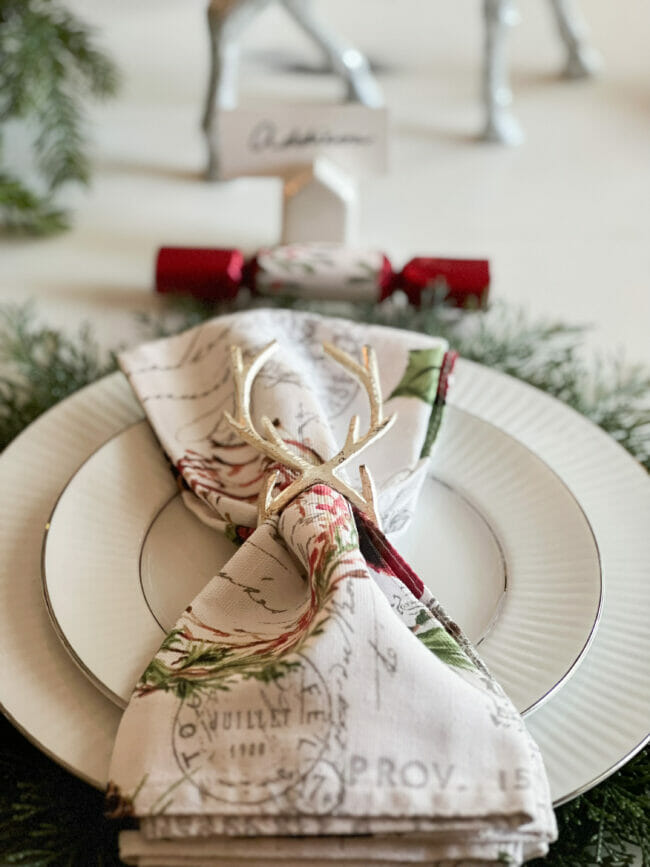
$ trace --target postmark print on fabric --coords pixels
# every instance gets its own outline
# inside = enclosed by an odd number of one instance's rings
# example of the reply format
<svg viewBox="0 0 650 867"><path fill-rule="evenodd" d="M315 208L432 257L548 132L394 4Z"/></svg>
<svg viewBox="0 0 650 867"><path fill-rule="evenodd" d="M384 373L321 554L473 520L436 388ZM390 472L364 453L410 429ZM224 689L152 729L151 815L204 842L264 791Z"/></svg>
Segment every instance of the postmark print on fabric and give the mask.
<svg viewBox="0 0 650 867"><path fill-rule="evenodd" d="M343 773L333 762L321 758L311 769L298 785L288 793L291 804L296 813L313 816L325 816L334 812L345 799L346 789Z"/></svg>
<svg viewBox="0 0 650 867"><path fill-rule="evenodd" d="M173 750L176 761L185 778L199 789L204 796L232 804L259 804L281 796L306 779L327 749L332 721L332 701L326 682L314 664L305 655L297 654L301 663L270 682L251 680L246 685L246 702L239 690L213 690L195 693L180 702L173 726Z"/></svg>

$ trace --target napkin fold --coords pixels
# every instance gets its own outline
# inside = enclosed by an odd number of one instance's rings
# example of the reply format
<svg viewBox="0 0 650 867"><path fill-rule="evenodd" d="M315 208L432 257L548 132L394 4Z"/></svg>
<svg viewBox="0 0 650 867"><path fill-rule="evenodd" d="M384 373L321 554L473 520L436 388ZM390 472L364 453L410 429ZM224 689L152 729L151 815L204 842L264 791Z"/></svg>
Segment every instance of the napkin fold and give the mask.
<svg viewBox="0 0 650 867"><path fill-rule="evenodd" d="M322 351L328 341L357 359L364 343L375 347L386 413L398 412L392 430L362 453L378 487L378 511L387 534L404 529L413 513L439 427L454 356L442 339L288 311L259 310L215 319L186 333L125 352L120 361L161 444L187 485L182 497L196 515L242 545L183 613L138 682L121 723L111 764L107 806L112 815L138 817L139 831L122 833L121 854L127 863L146 865L289 864L516 863L544 853L557 832L542 760L518 713L458 628L377 526L331 486L318 484L301 493L280 513L257 525L257 500L271 460L236 437L222 413L234 407L234 385L228 347L238 345L249 359L274 339L280 348L260 371L251 391L251 417L258 431L266 415L282 441L312 462L323 462L339 449L355 413L368 424L368 399L359 383ZM351 467L346 481L354 484L358 473ZM284 468L280 485L294 476ZM431 573L435 584L435 555L432 551Z"/></svg>

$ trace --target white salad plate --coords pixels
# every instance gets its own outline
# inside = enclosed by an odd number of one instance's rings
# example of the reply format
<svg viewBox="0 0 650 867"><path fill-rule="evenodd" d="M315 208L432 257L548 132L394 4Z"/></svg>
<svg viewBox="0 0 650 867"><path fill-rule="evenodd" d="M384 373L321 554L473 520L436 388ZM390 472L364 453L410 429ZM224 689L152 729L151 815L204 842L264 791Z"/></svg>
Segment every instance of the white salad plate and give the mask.
<svg viewBox="0 0 650 867"><path fill-rule="evenodd" d="M453 406L448 408L419 502L416 519L395 541L400 551L473 642L520 712L527 713L548 697L576 667L595 632L602 596L599 554L591 528L576 500L557 476L523 445L487 422ZM85 673L118 705L124 708L139 677L182 612L212 576L216 575L237 548L224 535L202 524L183 504L174 476L147 422L142 420L115 436L85 462L64 490L52 514L43 549L43 581L47 605L60 638Z"/></svg>
<svg viewBox="0 0 650 867"><path fill-rule="evenodd" d="M600 551L604 589L599 626L577 671L525 720L543 753L556 803L563 802L600 781L638 751L647 740L650 699L650 630L646 629L650 612L650 534L646 533L650 514L650 484L644 469L607 435L564 405L519 381L466 361L458 363L452 405L506 432L547 464L576 499L593 530ZM109 759L121 710L85 676L64 647L50 621L42 591L41 552L45 527L63 490L85 461L107 442L143 417L123 375L116 373L70 397L37 420L7 448L0 458L0 648L3 661L0 698L4 712L35 744L73 772L100 787L106 784ZM550 633L545 653L554 653L554 637ZM555 557L555 550L539 551L539 556ZM490 633L480 647L485 654ZM76 529L69 540L72 545L78 536ZM516 668L517 658L505 661Z"/></svg>

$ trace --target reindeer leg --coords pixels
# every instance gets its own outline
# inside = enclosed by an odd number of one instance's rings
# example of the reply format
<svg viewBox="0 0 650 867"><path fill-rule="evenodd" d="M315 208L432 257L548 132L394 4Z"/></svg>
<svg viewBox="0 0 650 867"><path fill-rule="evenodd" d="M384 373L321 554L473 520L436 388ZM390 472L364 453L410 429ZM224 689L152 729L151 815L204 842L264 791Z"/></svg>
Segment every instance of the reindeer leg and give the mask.
<svg viewBox="0 0 650 867"><path fill-rule="evenodd" d="M599 53L588 43L588 29L573 0L550 0L560 36L567 50L567 58L563 73L565 77L573 79L589 77L597 73L602 68L602 59Z"/></svg>
<svg viewBox="0 0 650 867"><path fill-rule="evenodd" d="M483 136L484 140L512 145L520 144L524 137L523 131L509 109L512 99L508 79L506 50L506 37L508 28L515 24L518 19L512 0L484 0L485 39L483 77L483 94L486 113L486 122Z"/></svg>
<svg viewBox="0 0 650 867"><path fill-rule="evenodd" d="M210 66L207 92L202 124L205 134L208 153L208 161L206 175L209 180L215 180L218 176L218 140L217 127L219 110L234 108L237 103L237 85L241 35L248 24L271 0L211 0L207 11L210 45Z"/></svg>
<svg viewBox="0 0 650 867"><path fill-rule="evenodd" d="M348 99L360 102L368 107L379 107L383 105L383 95L375 78L371 71L367 58L355 47L337 35L326 26L321 18L315 14L312 0L281 0L287 11L301 28L310 36L325 53L335 73L344 79L347 85Z"/></svg>

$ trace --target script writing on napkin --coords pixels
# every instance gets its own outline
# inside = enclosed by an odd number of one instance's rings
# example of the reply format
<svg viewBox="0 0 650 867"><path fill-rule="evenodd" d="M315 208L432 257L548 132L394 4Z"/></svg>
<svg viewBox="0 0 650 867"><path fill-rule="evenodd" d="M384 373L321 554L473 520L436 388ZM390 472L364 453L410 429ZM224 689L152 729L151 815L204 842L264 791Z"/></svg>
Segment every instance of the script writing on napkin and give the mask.
<svg viewBox="0 0 650 867"><path fill-rule="evenodd" d="M122 833L121 856L129 863L144 865L379 863L477 864L516 863L545 852L557 832L541 756L517 712L458 628L380 530L370 509L360 508L334 486L319 481L294 495L277 514L257 511L260 491L270 496L269 470L280 490L295 481L295 468L279 465L234 430L223 411L241 419L241 395L228 348L237 346L246 365L274 340L280 349L256 368L247 401L251 427L312 466L325 463L359 433L349 419L358 414L363 429L372 429L373 399L335 358L360 359L364 344L376 352L375 378L387 417L397 416L389 431L370 442L361 457L374 476L376 516L389 536L405 527L417 506L417 497L440 425L454 355L442 340L418 334L289 311L258 310L215 319L192 330L124 353L120 362L165 452L185 481L184 501L198 518L242 543L233 557L183 612L138 682L119 729L111 765L107 806L114 816L137 816L140 830ZM340 474L344 489L355 484L359 468L350 460ZM436 555L432 550L429 584L435 586Z"/></svg>

